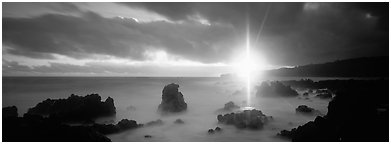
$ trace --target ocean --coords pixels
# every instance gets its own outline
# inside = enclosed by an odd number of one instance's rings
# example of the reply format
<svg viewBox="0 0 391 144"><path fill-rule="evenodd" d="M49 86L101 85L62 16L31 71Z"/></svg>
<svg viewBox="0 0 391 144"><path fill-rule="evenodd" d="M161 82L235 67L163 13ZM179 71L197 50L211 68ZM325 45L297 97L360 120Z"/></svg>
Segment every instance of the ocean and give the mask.
<svg viewBox="0 0 391 144"><path fill-rule="evenodd" d="M243 107L247 106L248 101L245 82L239 79L211 77L3 77L2 82L2 107L11 106L16 105L18 109L19 116L23 116L29 108L33 107L38 103L49 98L53 99L66 98L73 94L84 96L88 94L96 93L100 95L104 101L107 97L113 97L117 112L115 117L97 119L96 123L116 123L122 119L131 119L135 120L139 123L145 123L159 119L163 121L163 125L144 127L110 135L107 136L113 141L157 141L161 142L172 141L185 141L189 142L200 141L288 141L276 136L278 132L284 129L290 130L291 129L315 119L316 115L310 116L296 114L295 109L298 106L304 104L320 111L322 116L327 113L327 107L329 100L316 98L314 94L310 94L309 99L305 99L302 95L306 90L297 89L299 96L291 98L281 97L258 97L254 96L257 91L253 87L265 80L296 80L301 79L296 77L252 79L251 95L249 99L250 106L262 111L265 115L273 116L274 120L259 130L238 129L233 126L219 124L217 120L218 109L223 108L225 103L232 101L236 104ZM163 87L171 83L176 83L180 85L179 89L182 93L189 109L184 113L171 115L161 115L157 112L157 108L161 101ZM221 127L224 131L211 135L206 132L211 128L214 129L217 126ZM174 121L179 118L183 120L184 124L174 124ZM151 135L153 138L144 138L145 135ZM329 79L327 78L312 78L318 80Z"/></svg>

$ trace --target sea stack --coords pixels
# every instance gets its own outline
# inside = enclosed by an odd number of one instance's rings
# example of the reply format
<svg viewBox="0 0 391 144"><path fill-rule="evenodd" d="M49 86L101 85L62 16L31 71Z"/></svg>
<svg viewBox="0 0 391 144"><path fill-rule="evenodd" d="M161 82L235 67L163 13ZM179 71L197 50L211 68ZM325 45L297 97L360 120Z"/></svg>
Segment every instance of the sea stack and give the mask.
<svg viewBox="0 0 391 144"><path fill-rule="evenodd" d="M187 109L187 105L185 101L184 100L182 93L178 91L179 85L174 83L172 83L170 84L165 86L162 92L162 101L158 108L159 111L164 112L179 112L184 111Z"/></svg>

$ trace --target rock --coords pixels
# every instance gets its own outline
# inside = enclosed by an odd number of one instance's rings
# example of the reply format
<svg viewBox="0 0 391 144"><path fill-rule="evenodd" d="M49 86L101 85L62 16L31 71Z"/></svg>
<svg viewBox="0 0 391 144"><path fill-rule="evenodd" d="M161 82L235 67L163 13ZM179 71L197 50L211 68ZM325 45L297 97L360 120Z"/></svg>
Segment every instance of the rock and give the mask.
<svg viewBox="0 0 391 144"><path fill-rule="evenodd" d="M29 114L36 115L55 117L64 121L90 121L95 118L115 115L116 111L114 104L114 100L109 97L103 102L101 102L101 97L97 94L91 94L83 97L72 94L71 96L66 99L48 99L39 103L34 107L29 109L27 113Z"/></svg>
<svg viewBox="0 0 391 144"><path fill-rule="evenodd" d="M180 119L177 119L173 122L176 124L184 124L184 121Z"/></svg>
<svg viewBox="0 0 391 144"><path fill-rule="evenodd" d="M184 100L182 93L178 91L179 85L177 84L171 83L173 84L166 85L163 90L162 93L162 101L160 105L158 106L158 110L162 112L181 112L186 110L187 108L187 104Z"/></svg>
<svg viewBox="0 0 391 144"><path fill-rule="evenodd" d="M216 127L215 130L216 132L220 132L222 129L220 127Z"/></svg>
<svg viewBox="0 0 391 144"><path fill-rule="evenodd" d="M139 126L136 121L133 120L123 119L119 122L118 122L117 126L122 130L125 130L139 127Z"/></svg>
<svg viewBox="0 0 391 144"><path fill-rule="evenodd" d="M323 99L327 99L332 98L332 94L330 93L320 93L322 94L318 94L315 96Z"/></svg>
<svg viewBox="0 0 391 144"><path fill-rule="evenodd" d="M157 120L148 122L147 124L146 122L146 126L152 126L163 125L164 124L162 120L160 119Z"/></svg>
<svg viewBox="0 0 391 144"><path fill-rule="evenodd" d="M239 109L240 107L236 105L231 101L227 103L224 105L224 110L230 111L235 109Z"/></svg>
<svg viewBox="0 0 391 144"><path fill-rule="evenodd" d="M59 121L55 119L49 118L45 118L39 115L34 115L26 114L22 117L9 117L3 119L3 133L2 138L4 142L110 142L111 140L105 136L100 133L96 131L91 127L87 126L71 126L63 124Z"/></svg>
<svg viewBox="0 0 391 144"><path fill-rule="evenodd" d="M8 107L4 107L2 110L2 116L3 118L14 117L18 117L17 108L16 106L10 106Z"/></svg>
<svg viewBox="0 0 391 144"><path fill-rule="evenodd" d="M224 115L218 115L217 118L219 122L225 124L230 125L234 125L238 128L243 128L258 129L262 128L264 124L265 124L269 121L272 120L272 117L269 117L263 114L261 111L253 109L254 110L244 110L243 112L226 114Z"/></svg>
<svg viewBox="0 0 391 144"><path fill-rule="evenodd" d="M133 120L123 119L115 125L111 124L94 124L92 127L97 131L103 134L109 134L118 133L127 130L138 128L144 126L141 124L137 124L137 122Z"/></svg>
<svg viewBox="0 0 391 144"><path fill-rule="evenodd" d="M271 81L269 85L267 82L261 82L263 83L259 86L257 86L257 91L256 96L297 96L298 94L296 91L289 86L286 86L280 82L276 81L273 81L272 83Z"/></svg>
<svg viewBox="0 0 391 144"><path fill-rule="evenodd" d="M214 130L213 129L209 129L208 132L210 134L214 134Z"/></svg>
<svg viewBox="0 0 391 144"><path fill-rule="evenodd" d="M150 135L145 135L144 138L152 138L152 136Z"/></svg>
<svg viewBox="0 0 391 144"><path fill-rule="evenodd" d="M309 94L310 93L307 92L303 93L303 96L308 96Z"/></svg>
<svg viewBox="0 0 391 144"><path fill-rule="evenodd" d="M305 105L301 105L296 108L296 112L307 113L312 113L316 110L312 108Z"/></svg>
<svg viewBox="0 0 391 144"><path fill-rule="evenodd" d="M307 93L313 93L313 90L311 89L309 89Z"/></svg>

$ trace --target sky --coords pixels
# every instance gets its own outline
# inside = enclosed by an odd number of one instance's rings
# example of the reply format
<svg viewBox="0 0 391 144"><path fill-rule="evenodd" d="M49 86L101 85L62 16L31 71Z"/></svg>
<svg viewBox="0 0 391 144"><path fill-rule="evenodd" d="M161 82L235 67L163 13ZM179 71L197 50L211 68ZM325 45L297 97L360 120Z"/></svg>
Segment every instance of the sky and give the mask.
<svg viewBox="0 0 391 144"><path fill-rule="evenodd" d="M218 3L110 3L103 2L95 3L19 3L3 2L2 7L2 69L3 76L217 76L221 74L234 72L245 58L247 34L249 35L252 65L260 69L269 69L287 66L292 66L326 62L350 58L380 56L388 56L388 16L388 3L226 3L222 2Z"/></svg>

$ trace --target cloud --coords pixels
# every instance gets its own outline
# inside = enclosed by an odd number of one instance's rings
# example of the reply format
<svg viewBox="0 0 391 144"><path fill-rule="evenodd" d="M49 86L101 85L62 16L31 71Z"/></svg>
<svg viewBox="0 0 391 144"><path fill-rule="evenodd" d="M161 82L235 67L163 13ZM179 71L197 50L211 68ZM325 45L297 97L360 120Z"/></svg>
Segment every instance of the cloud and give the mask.
<svg viewBox="0 0 391 144"><path fill-rule="evenodd" d="M173 4L169 3L120 3L133 8L141 8L162 15L173 21L192 21L192 17L200 17L211 23L222 23L234 26L237 31L243 31L248 21L250 24L252 38L256 37L261 24L268 10L268 15L262 33L260 44L253 44L253 48L263 53L272 64L279 65L298 65L302 64L322 62L355 57L384 55L388 53L388 3L177 3ZM371 18L366 17L370 14Z"/></svg>
<svg viewBox="0 0 391 144"><path fill-rule="evenodd" d="M173 76L177 77L184 76L218 76L222 73L230 72L231 67L225 66L203 65L190 66L186 65L172 65L160 66L154 63L149 63L140 65L128 63L118 63L111 61L102 61L88 62L83 65L79 65L63 63L53 62L49 62L49 65L26 66L14 61L3 60L3 76ZM205 71L206 68L209 71Z"/></svg>
<svg viewBox="0 0 391 144"><path fill-rule="evenodd" d="M208 63L212 63L224 61L232 52L233 46L238 40L233 28L229 26L219 25L208 26L200 23L188 22L179 24L162 21L143 23L139 23L133 19L108 18L104 18L92 12L86 12L80 17L53 14L49 14L37 17L29 18L3 18L3 44L12 47L7 52L14 55L21 55L34 58L53 59L53 54L57 54L79 59L86 59L93 58L94 55L106 55L136 60L141 60L145 59L145 51L153 49L159 49L178 56L191 60Z"/></svg>
<svg viewBox="0 0 391 144"><path fill-rule="evenodd" d="M256 56L260 56L271 65L298 65L323 62L356 57L388 55L388 3L238 3L120 3L110 4L107 11L100 10L106 3L99 5L92 5L84 3L22 3L17 9L14 3L6 3L4 7L3 24L3 48L3 66L7 72L16 71L28 71L36 73L51 72L55 73L64 72L75 73L79 72L88 73L100 73L108 70L118 73L153 71L151 67L142 67L140 71L132 68L109 67L108 64L94 65L90 62L79 65L73 64L79 61L87 61L115 59L125 59L129 61L146 61L151 60L151 52L161 52L169 56L174 64L177 61L206 64L229 63L244 50L246 34L246 26L250 25L252 53ZM18 56L50 61L50 64L39 66L23 65L20 60L16 62L11 59L4 59L4 55ZM265 24L258 43L254 43L262 23ZM55 61L64 60L60 57L67 57L75 60L72 64L66 60L62 64ZM146 16L145 21L138 21L129 16L140 14L139 18ZM122 14L114 8L120 5ZM118 13L103 14L108 11L115 11ZM200 71L200 69L189 68L195 71ZM127 11L135 13L126 15ZM117 15L125 17L108 17ZM164 65L168 68L172 68L173 66Z"/></svg>

